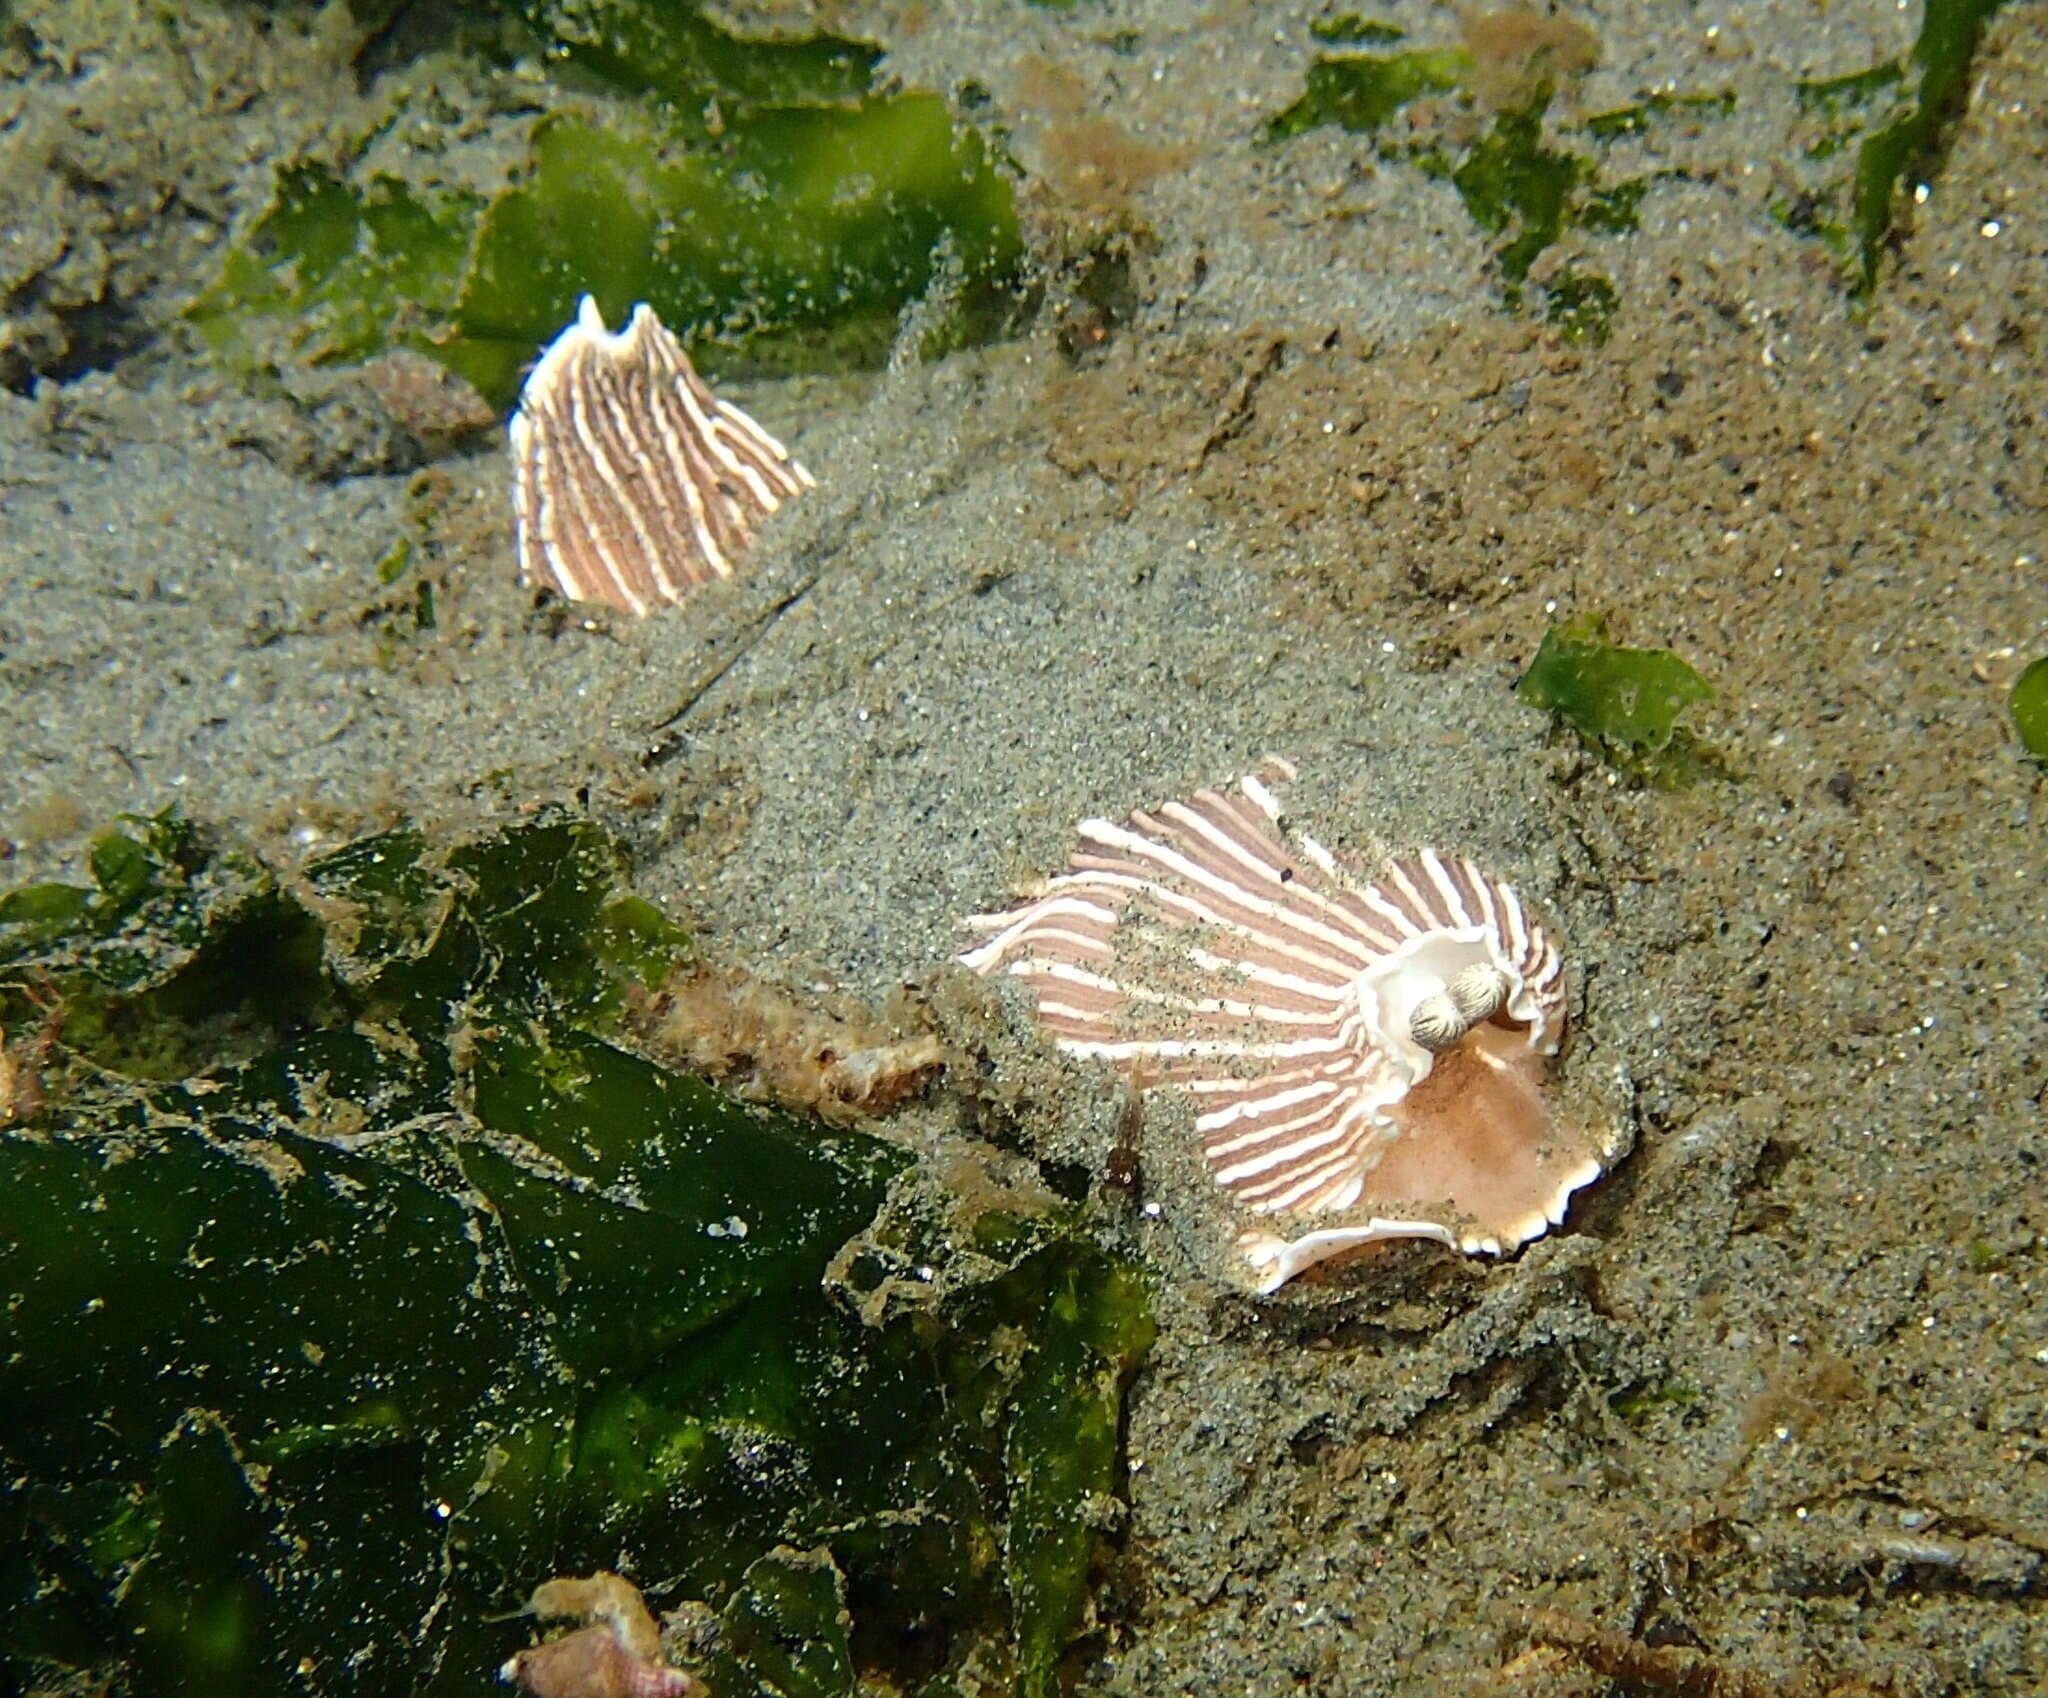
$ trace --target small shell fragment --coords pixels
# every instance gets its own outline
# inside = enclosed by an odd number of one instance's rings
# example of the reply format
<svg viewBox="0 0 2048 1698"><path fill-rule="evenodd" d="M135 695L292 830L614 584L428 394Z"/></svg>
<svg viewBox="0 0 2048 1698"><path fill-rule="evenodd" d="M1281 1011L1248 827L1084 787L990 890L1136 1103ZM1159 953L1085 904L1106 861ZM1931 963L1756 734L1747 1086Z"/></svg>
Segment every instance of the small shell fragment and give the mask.
<svg viewBox="0 0 2048 1698"><path fill-rule="evenodd" d="M729 575L765 519L815 481L778 441L742 411L717 399L699 378L681 345L646 304L636 306L625 331L610 333L592 296L580 300L577 319L546 349L526 381L510 429L518 557L523 578L573 601L600 603L636 616L676 602L703 583Z"/></svg>
<svg viewBox="0 0 2048 1698"><path fill-rule="evenodd" d="M1425 850L1392 859L1372 877L1359 875L1285 820L1269 785L1296 776L1290 764L1273 758L1227 793L1207 790L1122 823L1083 820L1069 867L1012 910L968 920L988 937L960 958L970 969L1018 978L1033 996L1039 1022L1063 1051L1110 1061L1136 1089L1175 1085L1190 1094L1210 1174L1249 1219L1237 1242L1262 1293L1318 1261L1382 1239L1423 1236L1470 1253L1500 1253L1561 1222L1569 1196L1602 1172L1606 1139L1553 1114L1543 1086L1565 1028L1564 976L1557 946L1511 888L1462 858Z"/></svg>

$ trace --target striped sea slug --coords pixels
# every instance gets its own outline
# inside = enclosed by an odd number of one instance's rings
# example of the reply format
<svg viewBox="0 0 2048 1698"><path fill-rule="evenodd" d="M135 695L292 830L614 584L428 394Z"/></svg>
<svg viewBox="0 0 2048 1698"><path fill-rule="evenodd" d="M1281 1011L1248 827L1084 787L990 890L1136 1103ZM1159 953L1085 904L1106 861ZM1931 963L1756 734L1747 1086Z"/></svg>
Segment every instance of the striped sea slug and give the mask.
<svg viewBox="0 0 2048 1698"><path fill-rule="evenodd" d="M1471 1253L1498 1253L1533 1239L1561 1220L1568 1198L1602 1171L1604 1139L1553 1114L1544 1085L1566 1021L1563 970L1557 945L1512 889L1463 858L1426 850L1394 858L1369 877L1353 872L1285 818L1270 785L1296 776L1292 765L1273 758L1230 791L1205 791L1119 823L1083 820L1069 867L1013 909L969 920L986 938L960 959L978 972L1021 980L1048 1035L1067 1053L1109 1060L1136 1088L1177 1087L1190 1095L1209 1170L1246 1218L1238 1243L1263 1293L1319 1260L1377 1241L1422 1236Z"/></svg>
<svg viewBox="0 0 2048 1698"><path fill-rule="evenodd" d="M778 441L742 411L717 399L697 375L680 343L645 304L636 306L625 331L610 333L593 298L582 297L577 319L546 349L526 381L510 429L518 558L524 579L573 601L603 604L636 616L675 602L703 583L729 575L767 516L815 482Z"/></svg>

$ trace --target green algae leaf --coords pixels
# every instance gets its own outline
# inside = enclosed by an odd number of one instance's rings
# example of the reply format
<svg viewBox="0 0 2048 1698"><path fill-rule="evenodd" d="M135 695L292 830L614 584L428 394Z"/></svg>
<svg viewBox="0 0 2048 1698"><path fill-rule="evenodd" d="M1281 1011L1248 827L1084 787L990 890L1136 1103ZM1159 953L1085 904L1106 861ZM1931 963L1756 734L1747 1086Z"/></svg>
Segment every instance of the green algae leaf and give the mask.
<svg viewBox="0 0 2048 1698"><path fill-rule="evenodd" d="M87 863L94 880L93 888L48 884L21 887L0 896L0 967L23 966L61 940L72 940L81 946L108 938L128 924L156 897L173 904L189 893L188 874L195 863L191 829L173 809L151 816L131 816L126 822L130 829L105 831L91 843ZM156 928L168 927L188 941L203 924L195 912L159 910L148 917Z"/></svg>
<svg viewBox="0 0 2048 1698"><path fill-rule="evenodd" d="M1128 1274L1058 1222L1016 1236L1016 1265L953 1315L869 1326L827 1292L826 1272L908 1168L894 1147L741 1106L614 1044L625 984L684 955L688 939L621 886L619 852L589 821L557 813L441 846L410 826L346 845L282 877L169 819L98 858L106 887L80 892L66 933L47 904L13 967L52 978L100 1066L63 1077L31 1124L0 1129L0 1293L11 1327L0 1391L0 1686L97 1685L166 1694L474 1693L525 1634L496 1622L544 1577L617 1563L619 1551L725 1617L718 1690L804 1697L849 1691L853 1667L894 1668L914 1631L958 1659L998 1668L1014 1653L1011 1622L1082 1619L1087 1575L1020 1587L1014 1613L998 1560L1005 1506L1044 1500L1002 1480L1014 1425L1019 1466L1112 1493L1117 1410L1098 1360L1132 1360L1143 1303ZM140 952L156 971L95 979L110 900L124 934L217 886L195 942ZM1019 1337L1042 1367L1061 1398L1019 1378Z"/></svg>
<svg viewBox="0 0 2048 1698"><path fill-rule="evenodd" d="M247 372L295 359L315 364L355 361L401 346L437 357L497 405L511 402L523 367L574 317L579 296L591 292L615 323L643 299L688 341L744 346L751 364L782 369L876 363L890 346L902 308L929 293L945 296L933 344L995 334L1005 320L1022 249L1011 184L978 134L956 126L941 96L871 90L878 49L827 35L765 40L732 34L680 0L533 3L520 8L556 63L606 85L613 108L599 122L552 116L537 124L528 154L495 194L409 186L385 174L362 181L314 163L281 168L271 206L188 313L225 363Z"/></svg>
<svg viewBox="0 0 2048 1698"><path fill-rule="evenodd" d="M1862 71L1832 78L1796 81L1793 86L1795 101L1801 111L1831 116L1863 109L1882 97L1887 98L1904 82L1904 67L1896 62L1888 61Z"/></svg>
<svg viewBox="0 0 2048 1698"><path fill-rule="evenodd" d="M324 922L326 970L356 994L438 1018L446 1006L463 998L514 1001L608 1030L631 985L658 982L691 954L690 938L649 903L617 891L625 870L619 847L590 822L554 812L515 832L492 833L438 851L411 825L353 842L308 862L299 873Z"/></svg>
<svg viewBox="0 0 2048 1698"><path fill-rule="evenodd" d="M1688 705L1712 698L1712 687L1688 664L1669 649L1630 649L1606 642L1604 620L1583 614L1548 631L1534 661L1516 690L1530 704L1557 712L1589 736L1631 748L1659 750L1670 743L1679 716Z"/></svg>
<svg viewBox="0 0 2048 1698"><path fill-rule="evenodd" d="M322 902L328 969L353 988L367 987L386 966L422 954L447 918L455 897L449 881L438 876L430 860L426 836L415 827L406 826L358 840L314 859L304 870L306 886Z"/></svg>
<svg viewBox="0 0 2048 1698"><path fill-rule="evenodd" d="M491 205L454 316L455 333L436 352L489 398L507 400L532 352L574 317L579 295L591 292L614 324L644 300L686 341L744 344L754 365L873 363L887 350L903 303L925 294L947 267L971 306L1001 294L1023 249L1010 188L976 134L955 131L943 101L929 94L872 100L859 110L793 109L766 114L732 131L716 154L680 153L659 133L551 121L538 130L528 179Z"/></svg>
<svg viewBox="0 0 2048 1698"><path fill-rule="evenodd" d="M1677 723L1688 706L1713 698L1713 687L1672 650L1626 648L1607 642L1602 618L1582 614L1550 629L1515 692L1524 701L1557 714L1619 769L1643 781L1674 788L1721 769L1718 760Z"/></svg>
<svg viewBox="0 0 2048 1698"><path fill-rule="evenodd" d="M1374 134L1416 99L1457 89L1471 72L1470 56L1458 48L1432 48L1382 54L1366 53L1319 56L1310 66L1303 95L1267 122L1262 138L1271 144L1331 123L1353 133Z"/></svg>
<svg viewBox="0 0 2048 1698"><path fill-rule="evenodd" d="M482 1624L504 1595L563 1564L614 1515L604 1473L583 1466L581 1408L650 1374L705 1333L801 1311L805 1337L838 1324L819 1291L825 1261L872 1212L898 1159L865 1139L829 1138L734 1105L574 1027L614 1008L620 939L636 964L669 936L638 911L620 928L616 852L587 824L556 817L430 854L417 832L393 832L314 863L307 892L334 925L325 979L262 978L276 1008L268 1048L175 1082L134 1075L76 1084L30 1133L0 1136L0 1182L25 1201L0 1224L0 1275L13 1341L0 1375L0 1459L35 1488L12 1520L24 1554L0 1607L0 1673L113 1665L164 1693L303 1691L301 1663L336 1672L311 1690L430 1691L439 1658L460 1663L459 1691L504 1654ZM70 960L73 1010L111 1028L193 978L217 947L212 936L157 984L91 987L90 968ZM699 1527L692 1549L732 1581L757 1554Z"/></svg>
<svg viewBox="0 0 2048 1698"><path fill-rule="evenodd" d="M605 833L586 820L555 814L519 830L488 834L450 852L445 875L466 892L460 903L462 925L440 927L430 950L418 959L426 981L441 990L450 974L462 975L462 995L540 1005L578 1022L609 1025L629 984L648 964L649 938L641 931L610 926L625 865L620 849ZM659 930L655 950L664 976L688 947L684 933L659 922L656 910L641 908Z"/></svg>
<svg viewBox="0 0 2048 1698"><path fill-rule="evenodd" d="M591 1380L649 1361L670 1342L722 1321L766 1288L804 1277L821 1230L835 1247L868 1219L895 1164L867 1139L807 1135L808 1162L792 1162L755 1127L740 1129L724 1100L694 1078L662 1072L596 1038L570 1032L543 1038L503 1026L478 1037L468 1065L476 1118L490 1136L463 1148L464 1172L492 1198L506 1243L535 1287L576 1291L577 1302L558 1314L551 1348L573 1374ZM662 1287L647 1281L650 1266L690 1276ZM849 1215L845 1194L851 1180L863 1204ZM780 1171L772 1188L761 1185L764 1164Z"/></svg>
<svg viewBox="0 0 2048 1698"><path fill-rule="evenodd" d="M1645 135L1661 122L1689 118L1725 118L1735 112L1737 96L1731 91L1703 94L1657 93L1627 107L1610 109L1590 116L1583 123L1584 132L1595 141L1606 142L1622 137Z"/></svg>
<svg viewBox="0 0 2048 1698"><path fill-rule="evenodd" d="M1072 1266L1060 1270L1018 1393L1005 1456L1011 1485L1005 1559L1013 1612L1021 1698L1059 1698L1061 1658L1086 1629L1090 1576L1103 1541L1105 1508L1114 1504L1119 1475L1119 1427L1123 1384L1152 1341L1149 1300L1141 1280L1128 1269L1092 1279Z"/></svg>
<svg viewBox="0 0 2048 1698"><path fill-rule="evenodd" d="M2048 771L2048 655L2034 660L2022 671L2012 687L2009 699L2010 712L2022 745L2037 763Z"/></svg>
<svg viewBox="0 0 2048 1698"><path fill-rule="evenodd" d="M752 1564L720 1616L730 1658L753 1674L756 1690L773 1698L850 1698L856 1687L844 1577L826 1548L802 1551L780 1546Z"/></svg>
<svg viewBox="0 0 2048 1698"><path fill-rule="evenodd" d="M436 1066L398 1077L377 1045L325 1042L211 1084L204 1098L157 1094L108 1169L106 1137L0 1145L0 1170L39 1205L0 1234L0 1281L15 1314L17 1359L0 1376L11 1412L0 1429L8 1465L59 1488L110 1474L128 1481L162 1531L116 1600L113 1642L167 1691L286 1691L299 1659L354 1655L370 1690L398 1688L456 1564L469 1607L447 1626L470 1636L501 1594L603 1546L596 1533L617 1517L609 1470L590 1466L583 1399L629 1383L712 1328L796 1306L827 1323L816 1289L827 1256L879 1196L790 1130L688 1094L629 1127L663 1151L666 1194L656 1203L589 1187L480 1125L408 1132L445 1099ZM235 1487L252 1529L230 1536L205 1507L223 1496L215 1484L185 1505L177 1451L156 1448L196 1408L249 1463ZM772 1173L781 1215L767 1217L757 1178L751 1243L708 1236L730 1189L688 1158L688 1142L718 1150L717 1168ZM746 1558L723 1519L694 1527L690 1556L735 1572ZM593 1130L647 1104L592 1094ZM175 1602L196 1622L175 1630L157 1612ZM501 1651L472 1644L471 1671L493 1666ZM652 1517L641 1548L670 1557ZM721 1475L732 1469L728 1428L713 1458ZM191 1542L220 1553L193 1569Z"/></svg>
<svg viewBox="0 0 2048 1698"><path fill-rule="evenodd" d="M1316 40L1332 44L1370 43L1376 45L1385 45L1404 39L1406 32L1398 26L1366 19L1358 13L1346 13L1312 21L1309 27L1311 36Z"/></svg>
<svg viewBox="0 0 2048 1698"><path fill-rule="evenodd" d="M1935 171L1948 133L1967 100L1972 62L1984 31L2004 0L1926 0L1921 29L1908 58L1920 75L1911 107L1860 143L1852 179L1853 210L1850 221L1859 266L1858 289L1866 296L1874 286L1883 250L1894 229L1897 196L1911 178Z"/></svg>
<svg viewBox="0 0 2048 1698"><path fill-rule="evenodd" d="M1937 173L1953 125L1967 101L1972 63L1984 31L2003 0L1927 0L1919 33L1907 57L1837 77L1794 83L1798 108L1817 122L1818 133L1803 150L1807 159L1818 162L1853 153L1847 175L1772 210L1780 222L1798 234L1818 236L1847 258L1855 294L1867 299L1876 284L1884 250L1897 231L1902 193Z"/></svg>
<svg viewBox="0 0 2048 1698"><path fill-rule="evenodd" d="M19 1533L41 1586L103 1620L97 1648L156 1691L281 1691L298 1656L331 1658L353 1643L400 1645L419 1630L438 1590L444 1538L420 1491L420 1440L366 1456L336 1455L334 1470L260 1481L238 1454L269 1439L306 1473L301 1434L346 1423L365 1398L401 1397L407 1424L432 1448L453 1412L488 1399L522 1343L513 1303L478 1302L470 1291L487 1266L468 1234L485 1223L444 1189L408 1174L391 1149L366 1157L282 1128L277 1084L229 1075L207 1079L204 1095L170 1088L95 1115L92 1127L60 1122L43 1140L0 1142L0 1173L36 1206L15 1211L0 1232L0 1282L15 1316L15 1353L1 1373L0 1449L11 1472L58 1498L109 1478L147 1514L156 1534L96 1588L67 1575L63 1544L32 1509ZM289 1560L283 1528L335 1518L330 1498L369 1472L392 1487L363 1531L380 1536L375 1586L319 1589ZM338 1086L381 1077L375 1055L324 1045L293 1057ZM0 1653L13 1650L40 1610L21 1597L0 1608ZM366 1563L354 1534L320 1548L321 1563ZM393 1678L388 1650L364 1671Z"/></svg>
<svg viewBox="0 0 2048 1698"><path fill-rule="evenodd" d="M1685 1410L1700 1402L1701 1392L1676 1378L1636 1382L1612 1393L1607 1398L1608 1405L1624 1422L1633 1427L1641 1427L1661 1409Z"/></svg>
<svg viewBox="0 0 2048 1698"><path fill-rule="evenodd" d="M1450 175L1470 215L1481 228L1493 232L1512 232L1498 257L1507 305L1519 307L1522 287L1537 256L1558 239L1572 214L1573 197L1592 175L1586 159L1545 146L1540 109L1500 113L1491 132Z"/></svg>
<svg viewBox="0 0 2048 1698"><path fill-rule="evenodd" d="M133 816L93 840L87 860L93 886L32 885L0 895L0 967L15 984L41 980L61 990L82 982L104 992L130 992L161 984L193 965L203 946L218 938L238 938L224 923L239 915L261 925L259 898L269 886L248 858L206 853L189 823L169 808L153 816Z"/></svg>
<svg viewBox="0 0 2048 1698"><path fill-rule="evenodd" d="M453 305L481 205L476 196L452 190L419 191L383 174L357 187L323 166L309 162L280 169L271 206L187 314L219 355L240 368L275 363L286 352L315 365L358 361L397 345L432 352L431 332Z"/></svg>
<svg viewBox="0 0 2048 1698"><path fill-rule="evenodd" d="M167 810L97 837L87 858L94 886L36 885L0 895L0 1023L13 1029L53 999L61 1007L65 1049L128 1078L176 1079L270 1041L299 1017L295 997L316 1000L320 937L301 910L281 899L266 872L250 857L214 850L175 812Z"/></svg>
<svg viewBox="0 0 2048 1698"><path fill-rule="evenodd" d="M789 39L733 34L706 17L701 6L672 0L528 0L518 10L555 56L622 91L658 97L669 116L704 140L717 140L729 122L775 108L838 106L857 107L868 94L880 48L823 33Z"/></svg>
<svg viewBox="0 0 2048 1698"><path fill-rule="evenodd" d="M1652 181L1644 176L1589 190L1578 212L1576 220L1578 227L1596 234L1633 234L1640 226L1640 204Z"/></svg>

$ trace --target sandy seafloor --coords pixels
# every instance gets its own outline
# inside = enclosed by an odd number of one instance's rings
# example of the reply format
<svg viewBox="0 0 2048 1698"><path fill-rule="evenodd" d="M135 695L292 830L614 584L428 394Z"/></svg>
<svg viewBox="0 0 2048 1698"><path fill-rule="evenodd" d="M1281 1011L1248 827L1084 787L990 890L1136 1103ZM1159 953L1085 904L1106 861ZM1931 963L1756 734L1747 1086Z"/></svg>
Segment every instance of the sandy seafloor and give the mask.
<svg viewBox="0 0 2048 1698"><path fill-rule="evenodd" d="M2013 4L1992 25L1952 153L1859 315L1825 254L1765 213L1797 125L1790 80L1856 71L1910 43L1918 11L1861 3L1580 7L1603 55L1574 98L1592 112L1662 87L1735 89L1733 117L1648 138L1643 166L1668 166L1629 237L1571 240L1618 284L1623 305L1605 346L1574 345L1500 309L1489 247L1452 192L1334 129L1258 150L1257 125L1298 93L1311 48L1301 5L836 7L913 84L984 83L1039 196L1138 228L1135 313L1079 364L1046 332L928 366L738 391L821 477L731 582L666 618L585 628L517 584L496 437L428 467L437 627L409 635L372 568L407 530L412 478L363 395L253 399L212 366L175 313L265 201L273 160L331 143L390 91L352 83L346 16L16 0L0 38L0 288L11 393L0 393L0 818L15 880L66 872L110 815L169 804L288 856L408 812L454 825L576 796L633 847L637 881L717 952L810 993L933 984L968 914L1060 862L1072 822L1225 781L1271 750L1301 764L1295 812L1333 845L1427 842L1474 853L1546 907L1566 938L1577 990L1568 1080L1623 1106L1636 1148L1547 1241L1495 1265L1419 1248L1263 1303L1230 1290L1164 1106L1147 1127L1161 1217L1119 1229L1159 1273L1160 1340L1132 1395L1130 1512L1085 1693L1491 1692L1518 1643L1500 1611L1542 1607L1712 1653L1757 1674L1889 1678L1900 1692L2022 1694L2048 1681L2048 783L2020 757L2004 707L2012 660L2048 650L2048 6ZM1671 793L1622 785L1510 693L1551 619L1583 609L1688 657L1721 691L1693 723L1740 777ZM485 148L504 124L486 80L428 60L451 137ZM1423 42L1455 38L1449 11L1403 0L1377 11ZM1109 1109L1043 1128L1046 1139L1100 1140Z"/></svg>

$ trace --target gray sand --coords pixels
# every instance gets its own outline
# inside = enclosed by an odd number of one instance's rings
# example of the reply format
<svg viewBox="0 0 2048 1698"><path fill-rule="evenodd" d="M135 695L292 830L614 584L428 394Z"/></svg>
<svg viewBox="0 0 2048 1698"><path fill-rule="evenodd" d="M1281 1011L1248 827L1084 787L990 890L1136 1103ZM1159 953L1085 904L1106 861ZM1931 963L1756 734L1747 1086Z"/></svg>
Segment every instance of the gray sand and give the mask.
<svg viewBox="0 0 2048 1698"><path fill-rule="evenodd" d="M415 471L367 393L341 384L259 402L211 369L174 314L266 198L269 161L348 127L342 25L200 10L186 34L146 30L128 8L17 0L0 128L0 358L0 672L10 709L0 799L9 880L66 872L110 814L171 804L290 855L405 811L454 824L577 796L633 847L639 884L719 952L810 993L944 986L959 920L1060 864L1073 822L1229 779L1272 750L1302 767L1291 805L1333 846L1430 843L1480 857L1554 914L1576 976L1572 1084L1622 1108L1637 1148L1550 1239L1498 1265L1419 1248L1260 1304L1228 1288L1169 1105L1147 1127L1162 1216L1126 1228L1159 1273L1160 1342L1133 1394L1131 1516L1084 1690L1137 1695L1494 1692L1519 1645L1501 1610L1548 1607L1777 1674L1890 1677L1902 1693L2034 1692L2048 1669L2047 923L2042 777L2020 758L2003 705L2012 660L2046 651L2048 135L2042 127L2048 8L2010 6L1988 36L1967 120L1866 318L1819 253L1764 215L1795 118L1788 79L1854 71L1909 44L1918 17L1890 5L1754 5L1722 17L1639 5L1580 12L1605 49L1578 102L1595 111L1661 86L1738 90L1733 119L1646 139L1641 231L1591 250L1625 302L1605 347L1573 346L1499 310L1486 242L1451 193L1332 129L1267 152L1247 138L1300 88L1309 12L1295 6L855 7L910 82L983 81L1046 205L1140 229L1137 317L1077 367L1050 335L868 379L738 390L823 483L771 527L740 578L640 626L540 610L516 581L497 440ZM1721 688L1694 724L1742 776L1677 794L1630 790L1509 693L1551 618L1584 608L1686 656ZM1112 1094L1013 1043L1004 1065L1047 1084L1046 1147L1098 1147ZM1383 9L1421 41L1451 39L1447 18L1412 2ZM384 589L374 565L409 535L415 572ZM1596 1690L1524 1663L1513 1691ZM435 583L436 627L412 629L418 574Z"/></svg>

